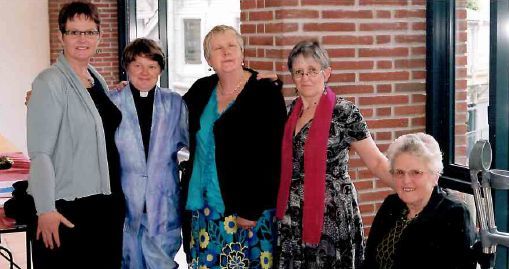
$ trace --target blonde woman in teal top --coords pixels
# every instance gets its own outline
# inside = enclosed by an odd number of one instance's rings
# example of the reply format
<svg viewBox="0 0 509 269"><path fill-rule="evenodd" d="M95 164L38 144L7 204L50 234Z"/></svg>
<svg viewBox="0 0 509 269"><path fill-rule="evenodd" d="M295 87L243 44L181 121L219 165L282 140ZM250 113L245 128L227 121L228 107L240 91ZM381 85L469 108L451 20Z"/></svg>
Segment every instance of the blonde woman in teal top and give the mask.
<svg viewBox="0 0 509 269"><path fill-rule="evenodd" d="M190 160L183 174L183 190L187 190L185 183L189 182L187 196L187 208L192 213L190 229L184 229L184 246L191 248L186 250L192 268L273 268L273 246L275 242L275 228L274 209L278 186L281 136L286 116L285 104L281 92L281 82L266 79L256 80L257 72L242 66L243 49L242 38L233 27L220 25L213 28L206 36L204 42L204 53L208 63L215 70L215 74L202 78L195 82L184 98L189 112ZM190 219L184 214L184 222Z"/></svg>

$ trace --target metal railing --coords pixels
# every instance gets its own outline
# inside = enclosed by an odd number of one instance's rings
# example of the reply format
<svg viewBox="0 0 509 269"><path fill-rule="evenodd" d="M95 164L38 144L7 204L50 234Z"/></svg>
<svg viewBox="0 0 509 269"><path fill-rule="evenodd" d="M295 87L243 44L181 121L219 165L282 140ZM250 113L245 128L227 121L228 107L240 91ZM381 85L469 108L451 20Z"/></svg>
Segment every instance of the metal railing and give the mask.
<svg viewBox="0 0 509 269"><path fill-rule="evenodd" d="M492 152L490 143L486 140L480 140L475 143L469 156L469 165L471 184L473 191L475 204L477 212L477 218L479 226L479 234L481 246L479 255L478 262L482 268L494 268L495 256L498 244L509 247L509 233L498 231L495 221L492 196L492 189L503 190L509 190L509 171L494 169L490 169L492 157Z"/></svg>

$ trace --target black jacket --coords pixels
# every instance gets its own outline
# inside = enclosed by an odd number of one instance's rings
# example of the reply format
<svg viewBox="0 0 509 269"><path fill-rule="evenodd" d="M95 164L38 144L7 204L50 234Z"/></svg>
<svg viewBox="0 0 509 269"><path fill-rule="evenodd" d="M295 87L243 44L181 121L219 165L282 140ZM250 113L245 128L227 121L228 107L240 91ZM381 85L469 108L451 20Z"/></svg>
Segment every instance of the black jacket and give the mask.
<svg viewBox="0 0 509 269"><path fill-rule="evenodd" d="M475 268L474 256L470 248L473 243L474 235L474 228L468 209L461 203L453 200L437 187L433 192L429 202L423 210L404 230L396 247L393 269L408 269L431 268L458 269ZM368 238L364 265L363 269L375 269L380 268L376 261L376 248L385 235L391 230L397 220L401 217L406 206L395 193L387 197L376 215Z"/></svg>
<svg viewBox="0 0 509 269"><path fill-rule="evenodd" d="M282 82L278 81L273 82L267 79L256 80L256 71L245 69L252 73L242 92L238 96L233 105L226 110L215 123L213 128L215 139L216 153L216 164L220 189L225 206L225 215L235 213L244 218L251 220L257 220L263 211L275 207L280 174L281 141L286 117L286 111L284 99L281 93ZM196 145L196 134L200 128L200 118L215 86L217 85L218 77L214 75L197 80L184 96L189 112L190 158L184 170L182 181L186 192L192 171L192 167Z"/></svg>

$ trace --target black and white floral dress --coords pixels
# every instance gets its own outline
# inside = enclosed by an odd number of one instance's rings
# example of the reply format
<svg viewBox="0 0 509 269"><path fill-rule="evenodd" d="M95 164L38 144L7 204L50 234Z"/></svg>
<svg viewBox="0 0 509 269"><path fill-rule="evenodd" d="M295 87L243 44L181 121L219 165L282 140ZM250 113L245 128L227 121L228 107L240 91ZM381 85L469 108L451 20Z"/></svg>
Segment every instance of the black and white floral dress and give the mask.
<svg viewBox="0 0 509 269"><path fill-rule="evenodd" d="M365 246L362 222L357 199L357 193L348 173L349 150L351 143L369 137L367 126L358 108L352 103L341 98L337 97L329 132L327 151L326 185L324 223L320 243L316 245L303 244L302 237L302 223L304 188L304 145L309 132L312 121L308 122L293 138L293 172L287 208L284 217L278 224L278 248L279 260L278 265L280 269L292 268L296 269L327 268L354 268L359 267L363 259Z"/></svg>

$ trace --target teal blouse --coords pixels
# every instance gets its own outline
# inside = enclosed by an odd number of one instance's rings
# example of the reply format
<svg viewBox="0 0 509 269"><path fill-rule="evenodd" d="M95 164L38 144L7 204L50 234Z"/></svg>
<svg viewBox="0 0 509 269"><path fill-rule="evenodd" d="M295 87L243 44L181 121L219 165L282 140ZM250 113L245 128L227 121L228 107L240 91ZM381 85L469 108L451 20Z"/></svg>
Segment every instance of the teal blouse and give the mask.
<svg viewBox="0 0 509 269"><path fill-rule="evenodd" d="M213 208L215 212L224 213L225 207L220 190L217 173L215 155L215 143L213 129L215 121L222 115L218 111L216 89L215 87L210 98L200 118L200 129L196 135L196 149L192 172L189 187L188 197L186 205L186 209L191 210L196 210L203 209L206 205Z"/></svg>

